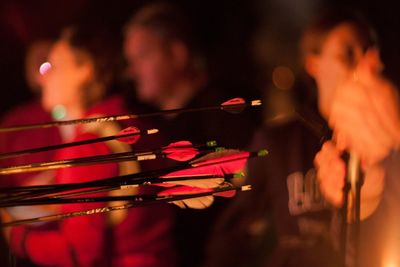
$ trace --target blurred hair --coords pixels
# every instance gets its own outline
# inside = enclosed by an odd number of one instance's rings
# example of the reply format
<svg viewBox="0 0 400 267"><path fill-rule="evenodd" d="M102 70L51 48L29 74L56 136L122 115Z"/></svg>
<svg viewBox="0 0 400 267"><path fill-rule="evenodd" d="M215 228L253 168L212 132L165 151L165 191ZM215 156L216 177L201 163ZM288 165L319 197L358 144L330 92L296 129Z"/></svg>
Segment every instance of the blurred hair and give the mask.
<svg viewBox="0 0 400 267"><path fill-rule="evenodd" d="M320 54L322 46L328 34L335 28L341 24L346 23L350 24L354 29L359 41L362 46L363 50L373 46L377 46L377 35L373 29L364 18L364 17L357 13L348 10L340 9L331 9L326 12L324 12L315 18L303 32L300 43L300 54L302 61L304 61L304 57L309 54Z"/></svg>
<svg viewBox="0 0 400 267"><path fill-rule="evenodd" d="M95 81L103 86L107 90L112 87L120 71L121 63L121 57L118 52L118 47L116 42L114 42L115 39L110 32L106 28L96 24L81 24L83 25L78 25L67 28L62 32L61 39L67 41L71 48L75 51L76 57L78 63L89 59L93 64L94 69Z"/></svg>
<svg viewBox="0 0 400 267"><path fill-rule="evenodd" d="M150 30L158 35L163 41L167 43L175 41L180 41L186 46L190 57L190 67L197 71L202 71L205 67L204 59L199 44L200 43L195 33L193 22L187 15L184 10L176 5L166 2L159 1L151 4L145 5L138 10L125 25L124 32L126 34L135 27L142 27Z"/></svg>
<svg viewBox="0 0 400 267"><path fill-rule="evenodd" d="M148 28L158 34L162 38L167 41L176 40L180 40L190 47L194 44L194 38L191 26L191 23L189 19L181 9L174 5L169 4L167 3L159 2L144 6L138 10L128 22L124 30L128 32L131 27L138 26Z"/></svg>

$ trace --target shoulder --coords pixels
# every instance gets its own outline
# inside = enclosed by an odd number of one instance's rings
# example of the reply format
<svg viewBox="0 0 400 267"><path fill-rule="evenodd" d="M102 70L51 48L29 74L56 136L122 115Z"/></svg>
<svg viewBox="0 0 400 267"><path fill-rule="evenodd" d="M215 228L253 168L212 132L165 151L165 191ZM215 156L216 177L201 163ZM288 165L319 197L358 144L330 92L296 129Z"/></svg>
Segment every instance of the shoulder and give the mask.
<svg viewBox="0 0 400 267"><path fill-rule="evenodd" d="M8 111L1 119L1 124L4 126L33 123L48 121L52 120L51 119L50 115L43 109L39 100L35 99L24 103L17 106Z"/></svg>
<svg viewBox="0 0 400 267"><path fill-rule="evenodd" d="M89 109L87 112L86 116L93 116L91 115L96 114L100 113L106 115L118 115L123 114L127 112L127 110L123 97L120 95L117 94L109 96Z"/></svg>

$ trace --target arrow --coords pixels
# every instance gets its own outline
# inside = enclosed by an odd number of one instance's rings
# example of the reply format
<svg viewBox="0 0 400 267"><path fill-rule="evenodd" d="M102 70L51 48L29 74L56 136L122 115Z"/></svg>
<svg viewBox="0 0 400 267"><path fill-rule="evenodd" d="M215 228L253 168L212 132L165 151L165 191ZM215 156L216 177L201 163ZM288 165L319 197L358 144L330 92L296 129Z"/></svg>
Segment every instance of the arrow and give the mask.
<svg viewBox="0 0 400 267"><path fill-rule="evenodd" d="M165 178L172 178L176 176L193 176L194 179L168 183L172 185L182 185L191 187L206 188L213 188L219 186L224 180L218 177L222 177L226 174L238 173L243 170L250 155L251 152L234 150L225 150L221 151L210 153L191 162L190 165L193 168L188 168L171 172L160 177ZM202 180L195 179L197 175L212 175L218 178L213 178ZM161 184L160 186L165 186L165 184Z"/></svg>
<svg viewBox="0 0 400 267"><path fill-rule="evenodd" d="M228 190L226 191L220 191L215 193L211 195L201 196L194 198L190 198L169 202L176 205L181 208L204 209L208 207L212 204L214 200L214 196L227 197L232 197L236 195L236 190ZM159 196L178 195L183 195L196 194L208 192L213 192L216 188L205 188L189 186L177 186L170 189L165 190L158 194ZM224 182L219 185L218 189L224 188L232 188L233 186L231 183Z"/></svg>
<svg viewBox="0 0 400 267"><path fill-rule="evenodd" d="M153 185L158 186L163 183L180 182L188 180L192 180L195 178L198 180L207 180L213 178L218 178L224 181L226 180L230 180L234 178L240 178L244 177L244 173L237 173L233 174L227 174L223 177L212 175L199 175L195 177L191 176L186 176L170 178L141 178L129 183L122 186L117 184L115 185L105 185L96 187L95 189L91 188L89 190L68 192L72 190L64 190L63 187L76 185L76 183L64 184L48 185L30 186L14 187L10 187L11 192L16 193L24 192L27 190L36 191L61 188L65 193L54 195L47 196L50 199L59 199L63 198L68 197L78 196L86 194L91 194L103 192L128 189L141 186L146 186ZM12 201L0 201L0 207L14 207L12 206L30 205L30 200L47 199L46 197L34 197L34 198L14 200ZM43 205L48 203L42 202ZM3 191L7 191L5 187ZM181 186L184 187L191 187L189 186ZM167 188L171 188L169 185Z"/></svg>
<svg viewBox="0 0 400 267"><path fill-rule="evenodd" d="M240 151L235 153L227 152L228 156L221 156L224 152L210 153L212 156L202 157L208 159L201 161L197 160L190 163L186 163L178 166L150 171L127 175L114 177L82 183L78 183L67 185L60 185L60 187L40 190L40 191L29 192L19 195L2 198L1 203L13 201L57 193L85 188L125 186L137 180L144 179L156 178L160 177L166 179L165 182L168 182L168 179L176 177L189 176L194 178L191 180L196 180L196 176L207 175L214 175L214 177L224 177L224 175L231 173L237 173L245 164L249 157L262 156L266 156L268 152L265 150L261 150L257 152ZM220 158L215 158L215 155L220 155Z"/></svg>
<svg viewBox="0 0 400 267"><path fill-rule="evenodd" d="M178 161L186 161L193 158L199 154L198 148L206 147L207 148L217 145L215 141L211 141L201 145L193 146L191 142L187 141L178 141L180 142L173 143L163 148L150 151L134 152L124 152L105 155L92 156L86 157L67 159L55 161L36 163L0 168L0 175L4 175L51 170L62 168L72 167L86 165L112 163L110 162L133 161L153 160L159 158L167 158ZM120 134L118 138L120 138Z"/></svg>
<svg viewBox="0 0 400 267"><path fill-rule="evenodd" d="M247 191L252 188L248 185L245 186L237 187L232 186L219 188L206 192L191 194L159 196L149 195L125 196L91 197L93 198L77 199L71 199L53 200L60 202L52 204L61 204L61 201L73 203L75 200L75 203L107 202L116 201L129 201L129 203L117 206L109 206L105 207L73 212L57 214L53 215L34 218L14 221L3 223L0 226L5 227L20 225L38 222L46 222L81 216L97 214L108 212L136 207L140 207L153 204L178 201L192 198L196 198L220 193L233 190L238 191Z"/></svg>
<svg viewBox="0 0 400 267"><path fill-rule="evenodd" d="M164 110L157 112L151 113L137 114L133 114L117 115L93 118L78 119L74 120L58 121L36 124L22 125L0 128L0 132L6 132L17 131L40 128L46 128L63 126L67 125L71 125L93 123L101 123L105 122L126 120L150 117L163 115L185 113L221 110L232 113L238 113L242 109L246 107L252 107L259 106L262 104L261 100L253 100L248 103L242 98L235 98L216 106L212 106L195 108L184 108L176 109Z"/></svg>
<svg viewBox="0 0 400 267"><path fill-rule="evenodd" d="M124 143L133 144L137 142L143 133L138 128L130 126L124 129L115 135L97 138L84 140L80 141L61 144L43 147L23 150L6 153L0 154L0 159L10 158L20 156L41 152L59 149L70 147L83 145L96 143L114 140L117 140ZM158 129L149 129L144 132L144 134L149 135L158 133Z"/></svg>
<svg viewBox="0 0 400 267"><path fill-rule="evenodd" d="M239 172L243 170L250 155L250 153L246 151L226 150L225 151L212 153L206 155L201 158L192 161L192 165L194 168L176 171L162 177L173 177L177 175L201 175L212 174L217 176L220 175L222 176L226 173L232 173ZM221 186L225 180L219 177L201 180L196 179L174 182L170 183L176 185L164 192L168 194L183 194L197 192L203 192ZM175 204L182 208L186 208L187 207L197 209L205 209L213 203L214 197L211 195L197 198L183 201L176 201ZM231 196L230 194L225 196Z"/></svg>
<svg viewBox="0 0 400 267"><path fill-rule="evenodd" d="M60 195L52 196L52 198L58 198L59 196L66 197L74 196L78 195L108 191L123 189L129 189L129 188L147 185L154 185L159 186L163 183L177 182L196 179L196 180L205 179L216 178L220 178L225 180L229 180L235 178L243 178L245 173L239 173L225 174L225 176L205 175L197 175L183 176L179 177L177 176L169 178L139 178L132 181L122 186L117 183L111 183L106 185L102 185L96 186L99 191L91 189L88 191L81 191L73 193L68 193ZM27 192L39 192L45 190L53 190L62 189L59 191L68 191L63 188L77 185L78 183L70 183L66 184L38 185L32 186L28 186L6 187L0 188L0 194L7 194L7 196L14 196L11 194L15 194ZM0 201L0 207L8 207L15 206L15 204L9 204L12 202L7 201ZM110 190L109 190L109 186L115 186ZM4 200L4 197L0 199L0 200Z"/></svg>

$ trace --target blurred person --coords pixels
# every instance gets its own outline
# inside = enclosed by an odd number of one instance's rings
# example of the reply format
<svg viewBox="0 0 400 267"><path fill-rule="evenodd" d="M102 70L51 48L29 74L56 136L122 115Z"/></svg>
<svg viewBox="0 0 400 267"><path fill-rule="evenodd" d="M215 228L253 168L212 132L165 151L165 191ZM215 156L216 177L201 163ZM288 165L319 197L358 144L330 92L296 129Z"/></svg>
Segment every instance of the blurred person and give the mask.
<svg viewBox="0 0 400 267"><path fill-rule="evenodd" d="M209 260L208 267L223 266L339 266L339 258L330 233L332 210L319 191L313 160L321 145L321 141L330 134L325 122L331 117L329 113L336 88L351 75L366 49L375 43L375 36L362 18L350 12L339 10L331 10L316 17L303 32L300 47L304 70L316 85L317 95L316 104L320 117L312 113L313 106L310 102L308 107L295 107L296 113L285 115L286 119L281 126L267 124L257 131L250 147L254 149L266 148L269 152L269 157L252 160L248 163L247 183L252 184L252 190L246 194L240 194L220 219L215 230L215 236L209 248Z"/></svg>
<svg viewBox="0 0 400 267"><path fill-rule="evenodd" d="M169 207L162 205L142 208L119 211L107 214L101 214L79 217L38 225L13 227L9 234L10 247L17 256L27 258L35 264L41 266L173 266L173 253L170 238L170 227L172 220ZM50 51L49 60L51 67L45 74L41 102L47 112L62 111L58 119L73 119L121 114L127 113L121 96L111 94L116 77L120 58L117 53L111 37L103 27L88 24L66 29ZM53 181L58 184L89 181L137 172L140 168L136 162L124 162L89 166L68 168L57 170ZM130 146L122 142L114 142L98 143L57 150L54 160L130 151ZM76 141L117 134L123 126L113 122L109 123L81 125L73 126L72 132L64 136L66 142ZM51 211L59 213L102 207L108 203L57 205ZM108 195L136 193L136 189L124 191L113 191ZM42 215L50 212L42 208ZM108 205L116 205L114 201Z"/></svg>
<svg viewBox="0 0 400 267"><path fill-rule="evenodd" d="M344 83L339 86L334 95L329 123L333 130L335 139L324 144L321 150L316 156L315 161L322 190L325 196L334 206L339 207L343 204L343 190L346 168L346 164L341 156L344 151L350 151L357 154L361 160L361 166L365 176L361 191L361 221L359 248L359 266L399 266L400 226L399 228L400 211L398 207L400 193L399 174L399 162L400 124L398 90L394 85L381 74L382 66L377 49L370 49L363 57L352 75ZM351 251L347 251L347 257L352 257Z"/></svg>
<svg viewBox="0 0 400 267"><path fill-rule="evenodd" d="M189 20L178 7L164 3L157 3L148 5L137 11L127 24L125 30L125 42L124 49L126 58L128 65L128 76L135 81L136 87L136 93L139 99L143 102L148 103L160 109L171 109L184 106L207 84L207 76L205 70L205 63L198 50L195 38Z"/></svg>
<svg viewBox="0 0 400 267"><path fill-rule="evenodd" d="M124 53L128 66L128 75L134 83L137 97L140 101L146 103L156 110L160 110L218 105L227 100L220 91L212 86L208 76L205 59L194 29L193 24L184 11L177 6L167 2L158 2L145 5L137 11L127 23L125 29ZM232 147L242 147L248 141L254 120L250 120L240 115L233 115L218 111L210 112L170 115L156 119L153 123L159 129L165 143L181 140L188 140L194 143L202 143L212 140L216 140L218 145ZM205 210L177 210L177 220L175 232L179 256L179 266L200 266L204 259L204 245L215 216L223 208L223 203L219 201Z"/></svg>
<svg viewBox="0 0 400 267"><path fill-rule="evenodd" d="M47 39L39 39L34 41L27 47L24 64L25 68L25 78L28 88L32 94L31 99L12 108L3 115L0 122L0 127L46 122L51 120L51 114L45 111L42 107L40 101L40 97L43 84L43 76L40 71L42 64L46 62L48 53L53 43L53 40ZM0 153L4 153L55 144L60 142L60 134L58 129L54 128L39 129L16 132L6 132L0 134ZM2 186L16 186L34 184L39 182L43 183L52 182L53 173L50 171L34 174L20 174L10 175L2 177L0 184ZM30 162L38 162L49 161L54 155L54 151L0 160L1 167L20 165L26 164ZM2 258L6 259L7 245L2 250ZM22 264L26 265L27 263L18 262L18 264Z"/></svg>
<svg viewBox="0 0 400 267"><path fill-rule="evenodd" d="M134 83L137 97L140 101L160 110L218 104L222 101L227 100L220 89L214 88L208 74L206 60L200 41L196 34L193 24L184 10L173 4L164 2L155 2L144 6L136 12L126 24L125 31L124 51L127 64L127 74ZM243 123L239 116L218 113L216 118L200 114L182 114L174 116L169 116L169 120L164 120L168 127L164 129L168 131L166 135L176 139L182 137L194 139L193 141L205 141L199 137L206 136L224 137L221 145L242 145L247 141L246 134L232 136L232 130L229 134L222 128L230 128L229 123L237 121ZM178 127L171 129L170 125L182 125L187 124L187 128L183 131ZM205 133L198 133L197 128L202 129ZM219 129L212 128L219 124Z"/></svg>
<svg viewBox="0 0 400 267"><path fill-rule="evenodd" d="M15 107L6 113L2 118L0 123L1 127L47 122L52 120L51 113L44 110L40 102L41 93L43 85L43 77L40 68L47 60L48 53L53 43L53 40L40 39L33 42L27 49L25 59L25 76L26 82L33 95L32 99ZM55 144L60 142L60 133L58 129L54 128L46 129L35 129L17 132L6 132L0 134L0 152L3 153L38 147ZM40 178L44 184L47 179L51 179L51 172L45 172L38 175L26 174L19 174L2 177L1 186L14 186L33 183ZM49 161L54 155L54 151L40 153L19 157L0 160L0 165L5 166L21 165L31 162Z"/></svg>

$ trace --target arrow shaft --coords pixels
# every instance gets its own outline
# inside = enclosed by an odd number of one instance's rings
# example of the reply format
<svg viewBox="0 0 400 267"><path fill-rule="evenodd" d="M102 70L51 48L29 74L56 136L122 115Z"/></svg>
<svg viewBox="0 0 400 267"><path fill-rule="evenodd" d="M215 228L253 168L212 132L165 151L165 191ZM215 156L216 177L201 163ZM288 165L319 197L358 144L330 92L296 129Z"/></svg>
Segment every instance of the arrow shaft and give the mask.
<svg viewBox="0 0 400 267"><path fill-rule="evenodd" d="M90 188L90 189L77 192L67 193L69 192L49 196L52 198L57 198L77 196L86 194L90 194L109 191L118 190L144 185L161 184L159 183L172 182L183 181L196 179L197 180L205 179L216 178L232 179L236 174L227 174L223 177L216 175L201 175L181 176L169 178L141 178L131 182L122 186L118 183L99 186L97 186L102 188ZM58 191L67 191L63 189L76 185L77 184L58 184L60 185L42 186L33 186L35 192L40 194L40 190L44 190L45 193L47 189L48 190L54 190L61 189ZM8 207L15 206L16 201L27 199L34 199L36 197L25 198L20 194L17 199L7 198L0 199L0 206L4 205ZM21 190L18 192L31 192L31 187L18 187L16 188L3 189L6 190ZM41 197L49 194L43 194L35 196L37 197Z"/></svg>
<svg viewBox="0 0 400 267"><path fill-rule="evenodd" d="M63 121L50 122L46 123L25 125L19 125L10 127L0 128L0 132L6 132L26 130L31 129L56 127L68 125L82 124L93 123L100 123L105 122L126 120L133 119L151 117L163 115L184 113L199 112L218 110L222 110L229 111L229 109L238 108L249 106L257 106L261 105L261 101L257 100L254 100L249 103L251 104L244 103L240 104L224 105L213 106L194 108L185 108L165 110L151 113L141 114L130 114L113 116L109 116L94 118L89 118L73 120Z"/></svg>
<svg viewBox="0 0 400 267"><path fill-rule="evenodd" d="M113 177L104 179L98 180L82 183L71 184L70 186L66 186L61 189L59 188L44 189L44 190L37 192L28 192L21 195L14 196L4 199L0 202L7 201L14 201L29 197L31 198L43 195L53 194L58 193L63 191L74 190L90 187L106 186L113 185L117 183L121 186L127 185L131 183L136 180L144 178L157 178L172 172L182 170L189 168L205 167L225 163L240 160L246 159L250 157L259 156L259 153L255 152L252 152L248 155L230 159L226 159L218 161L214 161L209 163L196 163L192 164L188 163L173 167L160 169L151 171L145 172L122 176Z"/></svg>
<svg viewBox="0 0 400 267"><path fill-rule="evenodd" d="M44 171L70 167L88 165L97 164L101 164L125 161L136 161L151 160L167 156L160 149L156 149L158 150L139 152L124 152L105 155L94 156L77 158L54 161L48 162L34 163L23 165L8 167L4 168L0 168L0 175L7 175L19 173L35 172L40 171ZM173 149L197 148L208 147L207 143L202 145L192 146L177 146ZM82 142L90 141L92 140L86 140ZM107 136L108 140L112 137L108 137ZM136 134L131 134L129 135L138 135ZM101 140L100 142L105 140Z"/></svg>
<svg viewBox="0 0 400 267"><path fill-rule="evenodd" d="M235 190L238 191L243 191L248 190L248 186L237 187L231 186L229 187L219 188L209 192L205 192L192 194L161 196L144 195L140 196L123 196L107 197L91 198L87 201L79 200L78 199L79 203L100 202L121 201L131 201L123 205L105 207L73 212L67 213L58 214L34 218L14 221L1 224L0 226L5 227L20 225L38 222L45 222L59 220L67 218L89 215L104 213L112 211L121 210L130 208L135 207L139 207L159 203L171 202L181 200L211 195L218 193ZM56 204L62 204L60 203L53 203Z"/></svg>
<svg viewBox="0 0 400 267"><path fill-rule="evenodd" d="M23 150L0 154L0 159L3 159L16 157L36 153L66 148L70 147L83 145L96 143L114 140L118 138L120 138L140 135L142 133L138 132L140 133L134 133L126 134L115 136L109 136L103 137L84 140L80 141L72 142L61 144L37 148Z"/></svg>

